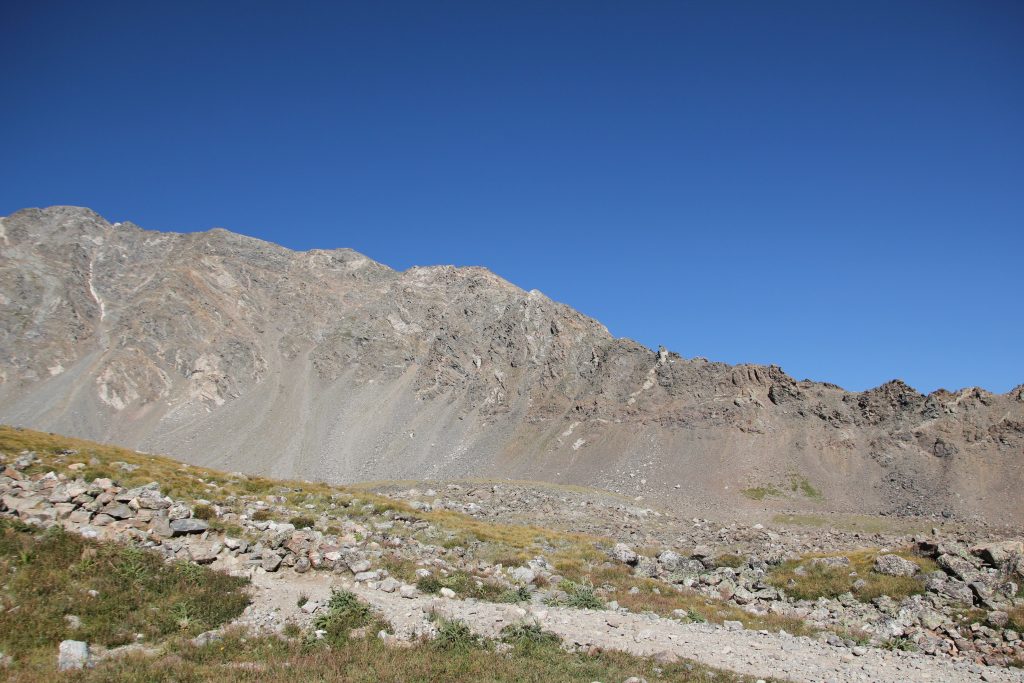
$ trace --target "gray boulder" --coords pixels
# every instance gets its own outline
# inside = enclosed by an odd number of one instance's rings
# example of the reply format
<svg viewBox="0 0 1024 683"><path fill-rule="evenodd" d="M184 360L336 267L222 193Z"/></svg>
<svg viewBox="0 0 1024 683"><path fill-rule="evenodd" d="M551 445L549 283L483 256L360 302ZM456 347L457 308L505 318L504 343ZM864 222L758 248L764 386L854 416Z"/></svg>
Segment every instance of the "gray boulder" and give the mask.
<svg viewBox="0 0 1024 683"><path fill-rule="evenodd" d="M911 577L917 574L920 568L916 563L894 554L879 555L875 560L873 569L877 573L889 576L900 577Z"/></svg>
<svg viewBox="0 0 1024 683"><path fill-rule="evenodd" d="M170 527L174 536L202 533L209 529L209 525L205 520L190 518L185 518L181 519L173 519L170 523Z"/></svg>
<svg viewBox="0 0 1024 683"><path fill-rule="evenodd" d="M59 643L58 664L58 671L80 670L89 665L90 661L89 645L84 641L66 640Z"/></svg>
<svg viewBox="0 0 1024 683"><path fill-rule="evenodd" d="M620 562L633 566L637 564L639 557L636 552L635 552L624 543L617 543L611 551L612 558Z"/></svg>
<svg viewBox="0 0 1024 683"><path fill-rule="evenodd" d="M666 571L673 572L679 569L683 559L680 555L670 550L666 550L658 556L658 561Z"/></svg>
<svg viewBox="0 0 1024 683"><path fill-rule="evenodd" d="M268 551L262 557L261 565L264 570L268 572L276 572L282 563L282 558L276 554Z"/></svg>

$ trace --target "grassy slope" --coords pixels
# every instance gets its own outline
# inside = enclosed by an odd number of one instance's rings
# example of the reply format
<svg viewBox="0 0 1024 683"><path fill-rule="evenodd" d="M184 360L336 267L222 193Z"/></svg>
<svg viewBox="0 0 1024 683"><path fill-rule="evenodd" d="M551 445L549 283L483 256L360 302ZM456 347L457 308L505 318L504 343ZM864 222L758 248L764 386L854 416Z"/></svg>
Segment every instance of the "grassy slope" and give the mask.
<svg viewBox="0 0 1024 683"><path fill-rule="evenodd" d="M57 645L63 639L83 640L97 646L114 647L138 641L147 644L171 635L192 636L215 627L239 615L249 602L242 588L248 582L189 563L167 564L152 551L88 540L55 526L45 531L6 517L0 519L0 574L4 582L0 589L0 650L15 658L15 669L30 677L52 671ZM81 623L76 629L65 617L77 617Z"/></svg>

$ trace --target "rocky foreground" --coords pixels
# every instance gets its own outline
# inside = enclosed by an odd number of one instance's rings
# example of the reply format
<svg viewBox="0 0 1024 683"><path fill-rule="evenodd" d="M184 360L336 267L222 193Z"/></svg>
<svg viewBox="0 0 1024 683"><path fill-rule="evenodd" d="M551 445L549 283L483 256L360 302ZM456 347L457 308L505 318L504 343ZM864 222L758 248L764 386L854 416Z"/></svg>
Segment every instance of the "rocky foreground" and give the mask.
<svg viewBox="0 0 1024 683"><path fill-rule="evenodd" d="M741 547L716 541L721 530L695 520L692 547L638 547L610 538L562 536L484 521L487 497L475 496L474 509L458 499L481 485L447 484L451 491L405 490L405 502L355 491L218 474L162 460L157 472L187 495L167 496L158 482L121 487L109 474L137 481L152 464L146 455L90 454L88 450L58 449L3 454L0 463L0 513L42 527L59 525L84 536L132 544L174 560L201 564L252 580L251 604L234 623L256 632L315 631L316 616L328 608L332 591L347 589L371 606L387 625L379 637L394 645L437 636L439 619L464 623L475 633L492 639L510 624L531 624L556 635L565 647L589 652L619 650L669 663L684 658L744 674L798 681L1021 680L1020 669L1002 667L1024 659L1020 630L1024 616L1024 548L1018 539L996 539L971 545L950 529L915 539L892 535L889 546L802 555L785 530L732 528L733 535L769 541L774 557L759 555L756 541ZM60 650L67 667L86 665L97 653L72 637ZM849 581L849 590L834 597L797 598L814 586L819 582ZM220 638L220 629L200 636L201 641ZM901 594L869 596L885 587ZM501 485L487 485L493 495Z"/></svg>

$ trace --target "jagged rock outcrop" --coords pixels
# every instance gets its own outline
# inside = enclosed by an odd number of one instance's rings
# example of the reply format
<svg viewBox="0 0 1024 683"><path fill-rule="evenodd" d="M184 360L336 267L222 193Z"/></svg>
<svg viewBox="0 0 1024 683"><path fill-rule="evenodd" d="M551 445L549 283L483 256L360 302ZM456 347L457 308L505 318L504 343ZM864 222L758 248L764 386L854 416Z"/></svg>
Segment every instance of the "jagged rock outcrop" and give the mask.
<svg viewBox="0 0 1024 683"><path fill-rule="evenodd" d="M206 465L268 474L341 480L399 478L497 476L591 484L693 508L745 506L984 516L1018 522L1024 517L1024 387L1000 396L975 388L924 396L898 380L860 394L822 383L795 380L775 366L730 365L683 357L611 336L601 324L535 291L525 292L482 268L427 267L398 272L349 250L299 252L222 230L185 234L146 231L130 223L111 224L86 208L54 207L20 211L0 221L0 420L170 453ZM752 502L740 493L752 487L768 487L779 495Z"/></svg>

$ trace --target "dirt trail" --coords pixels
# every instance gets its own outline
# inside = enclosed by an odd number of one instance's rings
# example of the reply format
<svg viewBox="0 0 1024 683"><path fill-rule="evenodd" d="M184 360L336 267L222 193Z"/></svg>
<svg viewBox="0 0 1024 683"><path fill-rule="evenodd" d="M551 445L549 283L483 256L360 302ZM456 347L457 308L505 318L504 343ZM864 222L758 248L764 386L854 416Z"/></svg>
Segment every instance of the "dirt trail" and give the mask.
<svg viewBox="0 0 1024 683"><path fill-rule="evenodd" d="M532 622L557 635L568 645L623 651L638 656L673 655L742 674L767 677L772 676L797 682L852 682L869 681L882 683L983 681L1017 683L1024 681L1024 672L1014 669L1000 669L905 652L865 648L837 648L803 637L745 630L735 631L711 624L688 624L647 615L529 605L521 606L423 596L408 599L338 577L287 571L275 574L257 573L252 577L254 602L239 621L250 626L292 621L305 626L314 618L297 606L300 595L324 605L333 587L349 589L380 613L398 638L407 639L434 633L430 615L461 621L482 637L496 637L504 627L517 622Z"/></svg>

